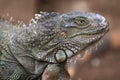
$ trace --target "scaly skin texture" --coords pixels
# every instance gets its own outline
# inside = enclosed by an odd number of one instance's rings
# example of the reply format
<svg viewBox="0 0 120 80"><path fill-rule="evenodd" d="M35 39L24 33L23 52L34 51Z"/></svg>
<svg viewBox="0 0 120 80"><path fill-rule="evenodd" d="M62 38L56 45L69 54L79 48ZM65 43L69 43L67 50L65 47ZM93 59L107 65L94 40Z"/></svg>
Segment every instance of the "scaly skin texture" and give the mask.
<svg viewBox="0 0 120 80"><path fill-rule="evenodd" d="M64 14L62 14L54 12L49 13L45 12L40 12L40 14L35 14L35 18L31 20L28 26L27 26L23 23L20 25L13 25L13 24L9 22L4 20L0 20L0 80L67 80L71 79L66 69L66 64L68 59L74 56L83 51L87 48L98 42L104 35L108 30L109 29L108 24L108 23L104 17L98 14L92 13L76 12L72 12Z"/></svg>

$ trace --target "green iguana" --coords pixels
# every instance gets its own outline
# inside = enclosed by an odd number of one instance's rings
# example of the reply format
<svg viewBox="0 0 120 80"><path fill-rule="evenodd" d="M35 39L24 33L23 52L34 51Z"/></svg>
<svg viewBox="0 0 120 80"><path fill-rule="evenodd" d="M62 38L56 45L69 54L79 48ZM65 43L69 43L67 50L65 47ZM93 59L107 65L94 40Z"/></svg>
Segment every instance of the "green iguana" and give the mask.
<svg viewBox="0 0 120 80"><path fill-rule="evenodd" d="M14 25L8 21L7 21L0 19L0 80L69 80L70 78L68 73L64 65L68 62L66 61L73 56L77 55L79 53L81 54L85 49L91 46L99 41L109 29L107 20L102 16L98 14L94 13L78 12L72 12L64 14L62 14L55 12L49 12L51 13L45 12L40 12L40 14L35 14L35 18L31 20L28 26L27 26L23 23L20 25ZM48 75L46 76L44 78L44 75Z"/></svg>

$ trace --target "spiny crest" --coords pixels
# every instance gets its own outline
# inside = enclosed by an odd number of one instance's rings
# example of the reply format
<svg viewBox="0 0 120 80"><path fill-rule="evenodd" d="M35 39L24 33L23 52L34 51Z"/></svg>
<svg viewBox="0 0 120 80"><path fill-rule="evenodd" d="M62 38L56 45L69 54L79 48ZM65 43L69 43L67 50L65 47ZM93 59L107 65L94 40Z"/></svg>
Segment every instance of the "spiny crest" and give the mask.
<svg viewBox="0 0 120 80"><path fill-rule="evenodd" d="M29 26L30 28L34 28L34 29L38 27L41 28L45 29L46 27L48 32L48 29L50 30L54 28L56 25L57 19L59 19L55 17L57 17L61 14L60 13L54 12L40 12L39 14L35 14L35 18L32 18L30 21ZM44 27L43 28L43 26L44 26ZM48 27L49 27L50 28L48 28Z"/></svg>
<svg viewBox="0 0 120 80"><path fill-rule="evenodd" d="M17 28L24 27L25 23L24 25L23 21L18 21L20 20L16 21L15 20L11 15L10 17L9 13L8 13L6 14L5 14L1 16L0 17L0 24L1 22L0 26L1 24L5 24L11 27L8 28ZM7 27L6 25L5 27Z"/></svg>
<svg viewBox="0 0 120 80"><path fill-rule="evenodd" d="M11 24L15 24L16 23L13 17L9 15L9 13L5 14L1 16L0 17L0 21L10 22Z"/></svg>
<svg viewBox="0 0 120 80"><path fill-rule="evenodd" d="M30 20L29 26L27 28L26 25L24 23L20 23L22 24L18 26L22 26L21 27L17 33L15 34L14 39L15 41L15 39L19 42L21 43L19 44L22 44L27 47L28 45L31 46L31 43L35 41L36 39L40 41L39 42L43 39L45 40L46 38L40 36L45 36L49 35L49 37L52 33L52 36L54 32L51 31L50 28L44 28L47 26L51 26L49 25L53 26L54 23L49 22L49 24L44 23L46 19L47 20L48 20L59 15L59 13L53 12L49 13L45 12L40 12L40 14L35 14L35 18ZM43 23L44 27L42 25ZM40 23L42 24L37 24ZM34 43L33 45L35 45ZM36 42L37 44L37 41Z"/></svg>
<svg viewBox="0 0 120 80"><path fill-rule="evenodd" d="M60 15L60 13L54 12L40 12L40 14L35 14L35 19L39 21L41 21L49 19Z"/></svg>

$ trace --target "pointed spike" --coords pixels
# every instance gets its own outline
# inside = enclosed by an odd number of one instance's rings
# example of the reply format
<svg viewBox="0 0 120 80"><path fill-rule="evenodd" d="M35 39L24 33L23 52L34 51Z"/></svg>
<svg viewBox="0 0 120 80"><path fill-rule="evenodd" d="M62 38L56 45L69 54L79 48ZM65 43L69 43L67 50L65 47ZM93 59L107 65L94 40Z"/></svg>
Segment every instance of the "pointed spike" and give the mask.
<svg viewBox="0 0 120 80"><path fill-rule="evenodd" d="M13 17L10 17L9 21L12 22L14 21Z"/></svg>
<svg viewBox="0 0 120 80"><path fill-rule="evenodd" d="M43 16L40 14L35 14L35 19L37 19L37 20L41 18Z"/></svg>

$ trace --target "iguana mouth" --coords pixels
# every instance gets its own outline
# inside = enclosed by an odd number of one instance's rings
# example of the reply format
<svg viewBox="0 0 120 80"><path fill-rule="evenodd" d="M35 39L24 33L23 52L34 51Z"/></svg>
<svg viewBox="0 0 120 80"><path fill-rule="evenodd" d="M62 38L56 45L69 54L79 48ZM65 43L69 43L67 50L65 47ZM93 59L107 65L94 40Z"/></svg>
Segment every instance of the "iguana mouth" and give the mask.
<svg viewBox="0 0 120 80"><path fill-rule="evenodd" d="M75 35L73 35L69 38L73 39L71 40L79 44L90 44L94 42L99 41L105 34L106 33L109 31L108 25L107 27L102 29L98 30L91 32L93 31L86 31L78 33Z"/></svg>
<svg viewBox="0 0 120 80"><path fill-rule="evenodd" d="M89 35L84 35L84 37L80 37L80 36L73 38L73 40L72 40L74 43L80 45L78 44L82 45L82 48L78 49L76 53L73 53L79 55L80 52L81 59L84 55L84 52L87 50L91 52L92 51L95 49L97 50L98 49L98 45L99 47L101 43L102 45L103 39L101 38L103 38L105 34L103 33L102 32L99 36L99 34L93 35L87 36ZM107 32L107 31L106 30L106 32Z"/></svg>

